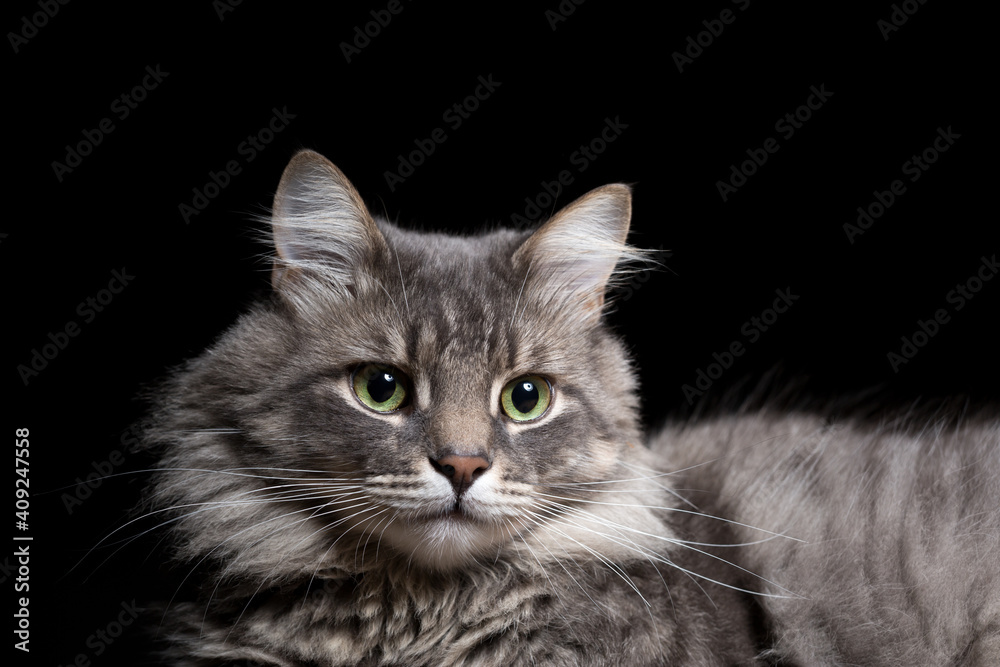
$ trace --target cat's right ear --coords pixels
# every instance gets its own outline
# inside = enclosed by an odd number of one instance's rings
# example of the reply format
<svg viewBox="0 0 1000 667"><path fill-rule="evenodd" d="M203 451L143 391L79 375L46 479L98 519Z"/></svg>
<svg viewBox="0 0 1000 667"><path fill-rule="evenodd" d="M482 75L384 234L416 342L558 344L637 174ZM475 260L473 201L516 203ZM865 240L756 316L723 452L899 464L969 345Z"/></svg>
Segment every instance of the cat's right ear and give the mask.
<svg viewBox="0 0 1000 667"><path fill-rule="evenodd" d="M373 254L386 249L386 242L357 191L344 174L333 163L314 151L302 150L293 157L283 173L274 200L271 222L276 253L272 270L272 285L278 292L288 290L294 285L319 278L329 285L347 290L359 280L359 269L369 262Z"/></svg>

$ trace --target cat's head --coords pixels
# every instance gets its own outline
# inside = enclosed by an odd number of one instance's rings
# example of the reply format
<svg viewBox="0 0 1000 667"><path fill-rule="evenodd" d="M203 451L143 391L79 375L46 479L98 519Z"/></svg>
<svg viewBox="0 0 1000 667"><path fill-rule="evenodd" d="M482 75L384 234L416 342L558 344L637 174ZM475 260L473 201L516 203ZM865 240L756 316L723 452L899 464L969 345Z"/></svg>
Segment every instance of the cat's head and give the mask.
<svg viewBox="0 0 1000 667"><path fill-rule="evenodd" d="M626 243L632 197L626 185L606 185L574 201L534 232L503 230L465 237L405 230L374 218L344 174L321 155L305 150L294 157L282 177L272 210L274 301L250 312L177 380L164 409L160 440L168 443L164 467L224 471L219 474L164 472L158 485L161 496L174 503L215 503L178 521L178 530L189 555L211 553L253 566L317 571L329 562L398 558L417 566L446 569L496 555L512 545L548 533L593 483L636 476L627 466L639 445L636 380L622 345L602 321L605 294L621 263L638 256Z"/></svg>

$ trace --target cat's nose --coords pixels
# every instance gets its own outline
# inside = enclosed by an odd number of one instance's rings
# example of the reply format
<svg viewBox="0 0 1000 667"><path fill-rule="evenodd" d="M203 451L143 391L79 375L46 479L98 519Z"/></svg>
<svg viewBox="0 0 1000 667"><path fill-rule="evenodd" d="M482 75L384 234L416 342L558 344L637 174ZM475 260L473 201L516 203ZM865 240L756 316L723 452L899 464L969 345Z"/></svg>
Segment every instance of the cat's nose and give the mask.
<svg viewBox="0 0 1000 667"><path fill-rule="evenodd" d="M449 479L456 491L457 495L461 496L481 474L491 467L491 461L483 455L470 455L448 454L436 459L431 459L432 466L441 474Z"/></svg>

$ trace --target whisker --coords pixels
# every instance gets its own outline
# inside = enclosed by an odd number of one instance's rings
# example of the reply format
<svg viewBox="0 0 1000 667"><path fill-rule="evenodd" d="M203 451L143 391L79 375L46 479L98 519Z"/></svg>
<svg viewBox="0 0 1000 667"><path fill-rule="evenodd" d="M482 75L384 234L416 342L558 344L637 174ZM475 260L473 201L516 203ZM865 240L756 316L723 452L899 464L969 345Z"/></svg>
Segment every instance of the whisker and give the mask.
<svg viewBox="0 0 1000 667"><path fill-rule="evenodd" d="M224 641L228 641L233 632L239 624L241 619L248 609L253 600L263 587L268 580L267 578L261 578L261 581L256 590L251 594L242 610L235 620L226 636ZM324 531L339 524L346 522L355 517L369 510L363 510L351 515L337 520L334 524L329 524L314 532L309 536ZM326 553L329 553L329 551L346 533L346 531L340 535L328 549ZM306 587L307 591L311 586L312 580L311 578L309 583ZM278 567L277 563L273 569L272 567L271 573ZM306 520L314 517L310 516ZM319 515L322 516L329 513Z"/></svg>
<svg viewBox="0 0 1000 667"><path fill-rule="evenodd" d="M558 529L553 529L558 533L567 539L573 542L595 557L607 566L628 584L643 601L647 606L651 606L628 575L616 564L611 561L595 550L564 532ZM538 516L537 514L528 510L528 513L545 522L547 528L551 530L554 522L550 520L546 521Z"/></svg>
<svg viewBox="0 0 1000 667"><path fill-rule="evenodd" d="M591 514L594 519L617 528L677 545L716 560L769 584L789 594L790 595L782 595L752 591L717 581L705 576L690 572L664 556L635 545L635 551L645 554L678 570L734 590L762 597L769 597L785 599L803 599L797 595L776 583L745 568L714 554L695 547L694 543L658 535L606 520ZM580 525L580 528L614 541L616 541L614 537L585 526ZM576 512L576 507L570 510ZM566 517L564 513L559 517ZM623 546L630 546L619 542Z"/></svg>
<svg viewBox="0 0 1000 667"><path fill-rule="evenodd" d="M318 508L308 507L257 522L230 536L214 547L199 560L189 571L181 581L167 605L161 623L165 620L165 615L177 594L194 571L214 553L228 542L238 537L247 531L256 529L265 524L304 512L312 511L314 513L306 517L281 526L277 529L268 533L251 544L251 546L255 546L264 540L282 531L296 526L310 519L318 509L327 505L322 505ZM202 633L206 620L211 602L231 568L237 562L238 558L228 564L224 570L216 577L217 581L215 586L206 603L206 610L202 620Z"/></svg>
<svg viewBox="0 0 1000 667"><path fill-rule="evenodd" d="M94 573L124 548L141 537L171 524L191 517L205 511L213 509L279 502L291 502L309 500L320 498L328 498L330 494L321 494L317 496L306 495L302 494L276 498L255 498L248 500L237 500L240 496L249 495L253 493L270 491L271 487L262 487L239 493L232 499L173 505L154 510L132 519L111 531L89 549L74 566L67 571L67 575L75 570L80 565L97 549L111 537L122 530L135 523L149 518L157 514L172 512L186 508L197 507L199 509L176 516L160 523L148 529L121 541L121 546L106 558L95 568Z"/></svg>
<svg viewBox="0 0 1000 667"><path fill-rule="evenodd" d="M804 540L747 524L701 512L672 507L631 503L615 503L577 498L571 498L538 492L537 496L576 503L582 503L642 509L651 509L669 512L689 514L738 526L765 533L776 537L780 537L802 543L807 543Z"/></svg>
<svg viewBox="0 0 1000 667"><path fill-rule="evenodd" d="M318 513L323 509L342 502L353 502L355 499L324 503L315 507L308 507L255 524L239 532L241 533L259 526L276 519L284 518L293 514L312 510L311 514L290 524L283 525L258 539L249 546L255 546L271 536L314 518L352 509L362 506L366 503L357 504L346 508L335 508L326 512ZM327 524L322 527L303 537L293 546L297 546L310 537L331 527L347 521L358 513L337 521L332 524ZM232 561L218 578L220 583L225 577L227 573L236 561ZM271 569L268 577L262 577L261 587L268 581L269 577L281 563L277 563ZM215 547L206 557L219 548L227 541L239 535L238 534L231 536ZM256 589L259 593L260 587ZM205 557L199 563L203 562ZM219 584L217 582L216 590ZM253 597L252 595L248 605Z"/></svg>
<svg viewBox="0 0 1000 667"><path fill-rule="evenodd" d="M601 612L610 617L610 614L606 606L597 602L583 586L579 581L567 568L563 560L556 557L544 542L540 542L540 546L547 551L552 558L563 570L577 586L581 591L594 605ZM552 591L558 595L559 587L552 584L551 580L543 565L534 552L526 542L521 542L536 561L543 574L552 586ZM574 558L567 553L567 557L579 568L579 565ZM527 529L521 517L515 517L523 526ZM543 525L540 521L532 519L532 523L539 525Z"/></svg>

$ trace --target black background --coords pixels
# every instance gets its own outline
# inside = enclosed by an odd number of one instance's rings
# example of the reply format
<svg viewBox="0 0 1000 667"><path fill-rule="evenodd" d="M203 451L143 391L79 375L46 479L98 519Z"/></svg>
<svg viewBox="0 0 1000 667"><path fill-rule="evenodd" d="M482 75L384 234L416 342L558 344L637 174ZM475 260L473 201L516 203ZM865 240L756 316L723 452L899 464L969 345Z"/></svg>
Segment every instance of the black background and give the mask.
<svg viewBox="0 0 1000 667"><path fill-rule="evenodd" d="M915 13L886 39L878 24L896 11L889 1L845 9L833 3L694 2L678 7L589 0L552 26L555 0L525 9L410 3L347 61L342 49L388 2L346 3L322 12L292 3L190 4L180 7L70 2L34 31L23 23L42 11L36 1L9 5L7 36L7 212L0 247L7 288L5 418L8 431L30 427L31 520L30 549L31 654L17 664L69 665L80 655L94 665L139 664L140 633L132 624L110 645L90 637L116 620L123 602L171 594L174 584L157 568L156 537L120 544L153 524L130 525L91 552L100 539L125 522L150 460L122 448L121 436L144 412L137 395L170 367L199 352L270 286L251 216L266 211L286 161L299 148L317 149L343 168L375 211L425 228L469 230L511 222L564 169L573 174L556 207L608 181L634 184L633 244L658 250L663 270L639 275L610 318L630 342L639 363L646 419L688 408L682 389L735 340L747 349L713 385L710 394L782 363L829 395L882 385L899 400L938 395L996 396L998 279L987 283L960 311L945 296L997 252L992 97L995 77L982 29L991 19L941 2L905 3ZM724 202L716 184L772 136L781 148ZM951 319L896 373L886 356L943 307ZM899 178L907 190L852 244L842 228ZM438 127L449 137L393 189L384 175ZM179 209L232 159L242 170L187 223ZM778 288L800 299L751 345L740 327L772 305ZM933 143L940 127L960 136L915 183L901 165ZM19 370L72 320L81 330L26 385ZM807 102L812 85L833 93L790 138L775 130L775 122ZM115 126L72 171L57 177L54 167L107 117ZM684 51L727 8L736 18L680 72L672 54ZM442 115L475 91L480 76L501 84L456 129ZM135 278L87 323L76 307L107 287L115 269ZM250 162L239 144L267 126L276 108L295 116ZM147 66L168 73L123 120L111 104L144 80ZM619 137L581 171L573 153L599 136L608 118L624 125ZM114 473L67 510L76 480L110 464ZM0 585L16 600L8 556Z"/></svg>

